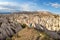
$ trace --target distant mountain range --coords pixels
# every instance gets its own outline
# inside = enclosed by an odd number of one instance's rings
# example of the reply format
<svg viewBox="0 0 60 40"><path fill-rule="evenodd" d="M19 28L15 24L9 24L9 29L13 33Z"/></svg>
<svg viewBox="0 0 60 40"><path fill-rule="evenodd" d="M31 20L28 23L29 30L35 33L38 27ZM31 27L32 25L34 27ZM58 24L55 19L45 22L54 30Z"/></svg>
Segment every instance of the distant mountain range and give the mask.
<svg viewBox="0 0 60 40"><path fill-rule="evenodd" d="M24 14L22 13L27 14L36 13L40 12L38 13L42 13L43 12L44 14L48 13L49 14L56 14L51 12L45 11L19 11L21 12L0 12L0 14L8 14L15 13L20 14L18 13L22 14L20 13Z"/></svg>
<svg viewBox="0 0 60 40"><path fill-rule="evenodd" d="M10 14L12 12L0 12L0 14Z"/></svg>

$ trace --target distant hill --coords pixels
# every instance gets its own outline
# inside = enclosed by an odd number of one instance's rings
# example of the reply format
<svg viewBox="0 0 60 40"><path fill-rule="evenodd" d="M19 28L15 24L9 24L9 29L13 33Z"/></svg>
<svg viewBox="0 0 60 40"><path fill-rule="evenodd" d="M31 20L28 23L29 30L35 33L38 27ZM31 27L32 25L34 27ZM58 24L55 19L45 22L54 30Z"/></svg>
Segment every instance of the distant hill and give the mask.
<svg viewBox="0 0 60 40"><path fill-rule="evenodd" d="M12 12L0 12L0 14L10 14Z"/></svg>

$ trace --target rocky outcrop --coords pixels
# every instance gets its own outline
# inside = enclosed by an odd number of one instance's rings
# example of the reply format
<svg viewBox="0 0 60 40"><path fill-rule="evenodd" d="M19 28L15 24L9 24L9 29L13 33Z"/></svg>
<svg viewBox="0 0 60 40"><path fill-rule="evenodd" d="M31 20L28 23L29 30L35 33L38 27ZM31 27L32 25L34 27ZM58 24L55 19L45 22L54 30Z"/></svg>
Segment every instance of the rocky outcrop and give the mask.
<svg viewBox="0 0 60 40"><path fill-rule="evenodd" d="M60 38L60 36L59 36L59 30L60 30L60 16L59 15L51 14L50 12L38 12L34 14L30 12L29 14L24 14L24 13L27 13L27 12L24 12L23 14L19 14L20 15L16 14L13 16L18 15L18 16L15 17L16 19L15 19L17 22L28 25L29 28L31 23L32 24L32 27L36 27L36 25L35 24L40 24L43 25L47 30L49 30L49 31L45 31L45 32L48 32L48 35L52 35L51 37L54 37L54 38ZM38 25L37 26L38 29L39 29ZM53 34L55 34L53 35ZM31 14L30 13L31 13ZM42 28L43 29L43 28ZM50 33L51 33L51 34ZM56 36L55 36L56 35ZM57 35L58 35L58 36ZM57 37L56 37L57 36Z"/></svg>
<svg viewBox="0 0 60 40"><path fill-rule="evenodd" d="M36 27L35 26L35 23L38 24L44 25L48 30L55 31L59 31L60 29L60 16L58 15L52 14L49 12L38 12L34 14L34 12L30 12L29 14L25 14L23 13L28 13L26 12L22 13L24 14L18 14L20 15L16 14L17 15L19 16L17 16L13 15L16 17L14 17L16 21L23 24L24 23L28 25L29 26L32 22L32 26ZM31 14L30 15L30 13L31 13Z"/></svg>
<svg viewBox="0 0 60 40"><path fill-rule="evenodd" d="M2 40L8 37L10 37L14 34L21 30L22 28L20 24L16 22L16 23L13 21L10 22L7 18L6 20L6 17L2 18L1 16L0 21L0 40Z"/></svg>
<svg viewBox="0 0 60 40"><path fill-rule="evenodd" d="M28 27L32 26L33 27L38 29L43 29L41 26L41 28L37 25L37 28L36 25L37 24L38 24L41 25L39 24L43 25L43 28L44 27L48 30L50 31L45 31L46 32L50 33L51 30L51 33L52 31L54 35L51 37L55 37L53 36L57 34L54 33L60 34L60 16L58 15L51 14L50 12L46 12L42 11L43 12L21 12L13 14L0 15L0 39L2 39L10 36L22 29L21 25L20 26L20 22L22 24L24 24L28 25ZM51 35L53 34L48 34ZM31 25L31 24L32 24L33 25ZM43 31L44 30L42 30L42 31ZM2 31L3 31L3 32L2 33ZM59 38L59 37L58 36L58 38Z"/></svg>
<svg viewBox="0 0 60 40"><path fill-rule="evenodd" d="M12 37L12 40L54 40L48 36L44 33L43 32L39 32L39 31L33 28L25 27L27 28L25 28L20 31L15 35Z"/></svg>
<svg viewBox="0 0 60 40"><path fill-rule="evenodd" d="M57 32L48 30L46 27L39 24L36 24L36 29L40 31L43 31L52 38L55 39L60 39L60 36Z"/></svg>
<svg viewBox="0 0 60 40"><path fill-rule="evenodd" d="M39 32L38 32L34 29L29 28L25 28L12 37L12 40L37 40L38 39L39 40L40 36Z"/></svg>

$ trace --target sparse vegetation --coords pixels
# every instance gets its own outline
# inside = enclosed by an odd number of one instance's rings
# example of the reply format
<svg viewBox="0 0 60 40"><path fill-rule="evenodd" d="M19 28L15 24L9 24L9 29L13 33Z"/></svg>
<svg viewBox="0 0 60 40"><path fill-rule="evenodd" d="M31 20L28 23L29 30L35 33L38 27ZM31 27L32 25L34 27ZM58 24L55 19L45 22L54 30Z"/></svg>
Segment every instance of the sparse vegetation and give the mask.
<svg viewBox="0 0 60 40"><path fill-rule="evenodd" d="M13 40L9 37L7 37L6 40Z"/></svg>
<svg viewBox="0 0 60 40"><path fill-rule="evenodd" d="M28 26L25 24L21 24L22 28L24 28Z"/></svg>
<svg viewBox="0 0 60 40"><path fill-rule="evenodd" d="M12 37L12 40L53 40L53 39L49 37L46 33L42 32L40 32L34 29L35 28L27 29L29 28L25 28Z"/></svg>
<svg viewBox="0 0 60 40"><path fill-rule="evenodd" d="M60 16L59 15L53 15L55 19L56 18Z"/></svg>

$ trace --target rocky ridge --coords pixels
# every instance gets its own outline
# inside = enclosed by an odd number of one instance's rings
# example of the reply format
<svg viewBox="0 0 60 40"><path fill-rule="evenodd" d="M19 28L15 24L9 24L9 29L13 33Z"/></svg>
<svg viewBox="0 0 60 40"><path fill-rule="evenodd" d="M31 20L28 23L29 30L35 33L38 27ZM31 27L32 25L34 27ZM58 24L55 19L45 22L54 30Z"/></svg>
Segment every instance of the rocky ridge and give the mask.
<svg viewBox="0 0 60 40"><path fill-rule="evenodd" d="M22 13L18 15L19 14L15 14L14 17L16 21L23 24L24 23L28 25L28 27L31 22L33 27L34 26L35 28L35 23L38 24L42 24L40 25L46 26L47 29L53 31L59 31L60 29L60 16L58 15L52 14L49 12L38 12L34 14L34 12L31 12L31 14L29 13L30 14L25 14L26 12L23 12L23 15ZM27 12L27 13L28 13L29 12ZM16 17L15 18L15 16L16 16Z"/></svg>
<svg viewBox="0 0 60 40"><path fill-rule="evenodd" d="M42 12L19 12L19 13L16 13L14 14L13 12L12 14L6 14L6 15L5 14L3 15L2 14L0 15L0 39L6 38L6 37L8 37L18 32L18 31L20 31L22 28L21 24L26 24L28 27L33 27L39 30L42 29L44 32L43 27L45 27L45 29L47 29L48 31L45 30L45 32L47 32L48 35L51 35L53 34L56 33L57 35L60 35L60 15L56 15L49 12L44 12L43 10ZM42 28L39 28L40 26L38 26L38 25L43 25L43 27ZM54 38L60 37L60 36L54 37L54 35L53 36ZM37 23L38 25L36 26ZM51 33L51 34L48 34ZM3 32L2 31L3 31ZM52 33L53 32L53 33ZM52 37L52 36L51 36Z"/></svg>

